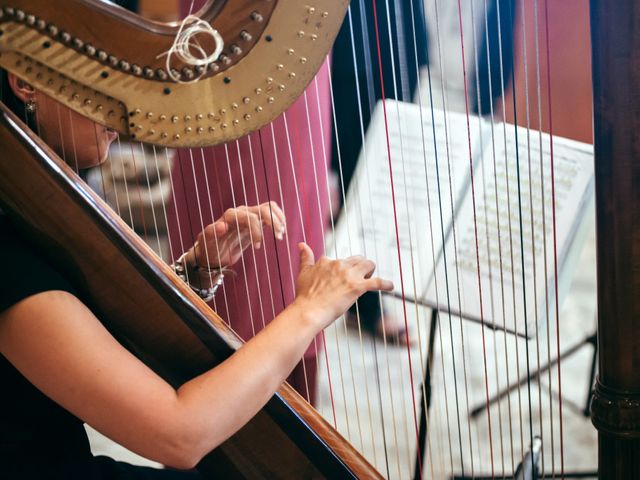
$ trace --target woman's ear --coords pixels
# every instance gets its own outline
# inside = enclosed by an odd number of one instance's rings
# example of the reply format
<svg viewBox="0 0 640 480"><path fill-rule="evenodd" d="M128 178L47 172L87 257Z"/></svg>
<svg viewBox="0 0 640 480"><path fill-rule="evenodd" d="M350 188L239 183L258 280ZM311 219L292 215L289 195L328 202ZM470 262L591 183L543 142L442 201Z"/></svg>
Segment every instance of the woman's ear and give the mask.
<svg viewBox="0 0 640 480"><path fill-rule="evenodd" d="M33 99L35 95L35 89L29 84L16 76L12 73L8 72L8 82L10 87L13 92L21 101L26 102Z"/></svg>

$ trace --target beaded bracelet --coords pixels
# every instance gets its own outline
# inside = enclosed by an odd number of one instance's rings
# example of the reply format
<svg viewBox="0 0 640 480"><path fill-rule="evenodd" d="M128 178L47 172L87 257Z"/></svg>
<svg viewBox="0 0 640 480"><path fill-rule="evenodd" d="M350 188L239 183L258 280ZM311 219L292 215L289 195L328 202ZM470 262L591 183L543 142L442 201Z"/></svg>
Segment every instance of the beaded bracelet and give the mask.
<svg viewBox="0 0 640 480"><path fill-rule="evenodd" d="M224 268L196 267L196 271L202 271L210 275L213 285L208 288L200 288L193 285L189 280L185 263L185 258L188 252L185 252L176 260L172 267L178 277L188 284L192 290L200 296L205 302L209 302L213 299L218 288L222 285L224 277Z"/></svg>

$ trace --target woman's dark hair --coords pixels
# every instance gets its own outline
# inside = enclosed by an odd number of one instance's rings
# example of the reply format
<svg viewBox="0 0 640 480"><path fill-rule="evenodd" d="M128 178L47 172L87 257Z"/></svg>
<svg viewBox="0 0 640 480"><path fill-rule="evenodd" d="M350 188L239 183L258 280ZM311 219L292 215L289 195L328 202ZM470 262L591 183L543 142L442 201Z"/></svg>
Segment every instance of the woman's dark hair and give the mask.
<svg viewBox="0 0 640 480"><path fill-rule="evenodd" d="M19 99L14 93L10 86L7 71L0 69L0 101L19 118L26 123L29 128L35 132L37 132L37 127L35 115L27 112L24 102Z"/></svg>

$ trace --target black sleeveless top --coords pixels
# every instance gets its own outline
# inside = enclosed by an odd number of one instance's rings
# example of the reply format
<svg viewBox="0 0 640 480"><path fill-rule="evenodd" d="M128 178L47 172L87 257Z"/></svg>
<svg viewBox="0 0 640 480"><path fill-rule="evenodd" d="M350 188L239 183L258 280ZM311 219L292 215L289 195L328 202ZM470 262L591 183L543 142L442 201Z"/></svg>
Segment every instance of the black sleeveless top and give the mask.
<svg viewBox="0 0 640 480"><path fill-rule="evenodd" d="M190 472L180 472L133 466L105 457L94 457L91 452L87 435L82 421L45 396L26 379L5 357L0 354L0 468L0 478L5 479L139 479L200 479L199 474ZM0 213L0 264L3 268L2 283L0 290L0 312L34 294L54 290L61 290L76 294L74 287L46 261L37 252L14 228L6 217Z"/></svg>

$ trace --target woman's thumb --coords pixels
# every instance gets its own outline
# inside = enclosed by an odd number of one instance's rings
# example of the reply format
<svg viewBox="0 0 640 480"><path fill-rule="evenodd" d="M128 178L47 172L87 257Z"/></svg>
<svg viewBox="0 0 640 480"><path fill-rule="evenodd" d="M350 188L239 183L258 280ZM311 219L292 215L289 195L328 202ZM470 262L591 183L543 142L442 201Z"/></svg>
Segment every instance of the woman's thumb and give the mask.
<svg viewBox="0 0 640 480"><path fill-rule="evenodd" d="M313 252L309 246L305 243L299 243L298 246L300 253L300 266L301 268L314 265L315 261Z"/></svg>

